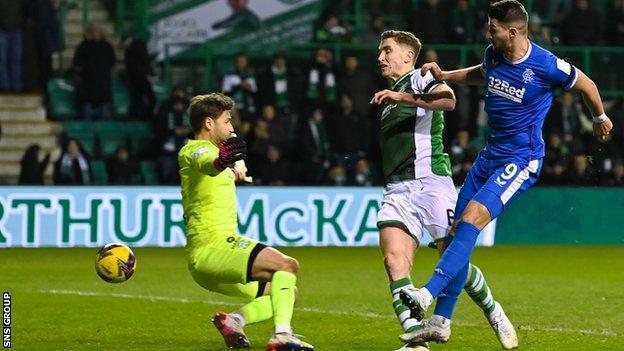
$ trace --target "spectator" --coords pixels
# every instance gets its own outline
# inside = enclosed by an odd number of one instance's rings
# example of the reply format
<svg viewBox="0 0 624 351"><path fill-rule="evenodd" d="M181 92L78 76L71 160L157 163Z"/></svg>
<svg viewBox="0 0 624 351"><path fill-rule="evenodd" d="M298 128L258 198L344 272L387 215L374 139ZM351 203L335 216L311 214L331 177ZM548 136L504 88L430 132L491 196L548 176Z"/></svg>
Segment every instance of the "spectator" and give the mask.
<svg viewBox="0 0 624 351"><path fill-rule="evenodd" d="M530 17L529 24L529 36L531 40L541 46L547 46L553 44L550 36L549 28L542 26L542 21L537 13L533 13Z"/></svg>
<svg viewBox="0 0 624 351"><path fill-rule="evenodd" d="M563 134L564 142L569 143L573 140L581 139L586 143L590 143L592 138L593 128L592 123L583 110L582 105L578 102L573 94L569 92L564 92L554 103L549 113L545 130L545 134L558 133Z"/></svg>
<svg viewBox="0 0 624 351"><path fill-rule="evenodd" d="M613 0L612 6L607 15L607 40L610 45L619 46L624 46L624 0Z"/></svg>
<svg viewBox="0 0 624 351"><path fill-rule="evenodd" d="M177 156L178 151L186 144L190 137L189 121L187 112L188 104L188 100L184 97L175 96L170 99L166 105L165 103L159 112L157 123L157 129L161 134L159 138L160 142L161 153L159 165L159 172L161 181L166 184L177 184L179 180Z"/></svg>
<svg viewBox="0 0 624 351"><path fill-rule="evenodd" d="M447 12L440 5L439 0L426 0L420 4L419 9L414 13L409 13L408 21L410 30L426 44L450 43L452 25Z"/></svg>
<svg viewBox="0 0 624 351"><path fill-rule="evenodd" d="M237 109L242 121L247 122L253 122L256 117L256 94L258 91L255 77L248 64L248 58L244 53L239 53L234 58L234 71L224 76L222 83L222 89L223 93L229 96L235 101Z"/></svg>
<svg viewBox="0 0 624 351"><path fill-rule="evenodd" d="M138 168L138 164L130 157L129 152L124 146L120 146L116 151L115 155L108 161L108 169L109 183L112 184L119 185L138 184L137 180L139 176Z"/></svg>
<svg viewBox="0 0 624 351"><path fill-rule="evenodd" d="M291 169L287 161L283 159L279 148L272 145L268 145L266 157L262 162L258 164L257 175L258 173L258 184L276 186L280 186L288 184L290 180Z"/></svg>
<svg viewBox="0 0 624 351"><path fill-rule="evenodd" d="M251 31L260 28L261 22L257 15L252 12L248 7L248 0L228 0L228 4L232 10L232 14L226 18L213 24L211 29L218 30L238 30Z"/></svg>
<svg viewBox="0 0 624 351"><path fill-rule="evenodd" d="M303 94L302 87L304 78L301 72L295 67L289 66L285 56L277 53L274 57L270 66L261 76L259 80L259 95L260 101L263 106L270 105L276 107L279 112L298 112L300 108L301 98Z"/></svg>
<svg viewBox="0 0 624 351"><path fill-rule="evenodd" d="M54 176L54 182L58 185L87 185L92 183L93 179L93 175L87 154L78 140L73 138L67 140L60 156L55 165Z"/></svg>
<svg viewBox="0 0 624 351"><path fill-rule="evenodd" d="M475 42L476 25L475 24L476 14L474 10L470 5L468 0L457 0L457 4L451 11L451 18L453 29L453 41L458 44L470 44Z"/></svg>
<svg viewBox="0 0 624 351"><path fill-rule="evenodd" d="M26 14L26 1L22 0L0 0L0 92L21 92L23 88L22 83L22 69L21 65L23 45L22 31Z"/></svg>
<svg viewBox="0 0 624 351"><path fill-rule="evenodd" d="M114 50L112 46L104 37L102 30L97 26L91 25L84 34L84 40L77 46L73 61L74 68L78 74L77 88L78 100L81 105L82 117L88 120L98 119L99 120L110 119L111 114L112 92L111 88L112 78L112 71L116 62Z"/></svg>
<svg viewBox="0 0 624 351"><path fill-rule="evenodd" d="M262 117L262 121L266 122L268 127L268 131L270 138L269 142L282 150L288 150L290 146L290 133L293 126L291 115L279 112L271 105L263 106Z"/></svg>
<svg viewBox="0 0 624 351"><path fill-rule="evenodd" d="M469 131L463 130L458 132L456 137L450 149L450 156L452 163L452 177L455 184L458 185L462 184L475 159L476 159L477 151L470 143Z"/></svg>
<svg viewBox="0 0 624 351"><path fill-rule="evenodd" d="M44 173L50 159L50 153L48 153L42 158L42 152L41 147L37 144L30 144L20 162L21 166L19 178L19 185L44 185Z"/></svg>
<svg viewBox="0 0 624 351"><path fill-rule="evenodd" d="M333 135L333 143L336 160L344 166L347 172L348 176L354 173L355 163L365 155L365 151L368 150L370 141L361 136L368 135L369 131L368 129L369 125L368 120L354 110L353 102L349 95L343 94L340 101L341 110L332 124Z"/></svg>
<svg viewBox="0 0 624 351"><path fill-rule="evenodd" d="M362 158L362 159L358 160L356 164L354 177L353 178L355 185L360 186L372 186L374 182L373 172L372 172L369 164L366 159Z"/></svg>
<svg viewBox="0 0 624 351"><path fill-rule="evenodd" d="M553 185L559 185L565 183L564 175L567 170L567 166L570 162L569 154L570 152L568 144L564 143L562 136L558 133L555 132L549 135L543 164L542 176L540 178L542 184Z"/></svg>
<svg viewBox="0 0 624 351"><path fill-rule="evenodd" d="M572 168L568 169L566 176L566 180L564 184L568 185L587 186L592 185L596 185L595 172L593 168L589 163L589 159L585 154L581 153L576 153L573 157L572 164Z"/></svg>
<svg viewBox="0 0 624 351"><path fill-rule="evenodd" d="M53 0L35 0L34 5L35 9L34 13L35 17L36 35L39 68L40 72L39 77L39 90L46 91L48 81L52 76L53 72L52 63L52 54L61 50L60 33L60 24L56 8Z"/></svg>
<svg viewBox="0 0 624 351"><path fill-rule="evenodd" d="M320 48L315 52L314 61L308 73L307 92L308 104L314 108L320 108L324 110L329 110L336 101L336 76L333 65L333 56L331 51L326 48Z"/></svg>
<svg viewBox="0 0 624 351"><path fill-rule="evenodd" d="M369 101L376 91L375 90L374 82L369 74L367 74L359 70L359 59L354 55L346 55L344 62L344 72L339 78L338 84L340 94L346 94L352 101L352 108L354 112L368 121L372 111Z"/></svg>
<svg viewBox="0 0 624 351"><path fill-rule="evenodd" d="M260 118L254 127L253 133L253 137L250 141L248 151L250 169L259 169L262 165L262 164L267 162L266 157L271 140L268 122Z"/></svg>
<svg viewBox="0 0 624 351"><path fill-rule="evenodd" d="M562 41L564 45L589 46L602 44L603 32L602 26L603 22L602 16L598 12L593 9L589 8L588 0L575 0L573 10L563 19L561 27Z"/></svg>
<svg viewBox="0 0 624 351"><path fill-rule="evenodd" d="M382 33L387 30L387 26L382 15L376 15L372 17L368 30L363 39L364 43L370 43L379 44L381 37Z"/></svg>
<svg viewBox="0 0 624 351"><path fill-rule="evenodd" d="M320 42L348 42L352 40L351 31L344 26L343 26L338 17L334 14L330 12L327 12L321 16L321 20L322 26L315 32L315 41Z"/></svg>
<svg viewBox="0 0 624 351"><path fill-rule="evenodd" d="M322 110L315 109L302 130L299 138L301 151L300 154L301 169L302 173L299 179L305 184L316 185L320 184L329 166L330 152L330 142L324 122L324 116Z"/></svg>
<svg viewBox="0 0 624 351"><path fill-rule="evenodd" d="M329 169L328 174L328 179L329 185L336 186L343 186L347 185L347 172L345 168L341 163L338 163Z"/></svg>
<svg viewBox="0 0 624 351"><path fill-rule="evenodd" d="M572 4L573 0L548 0L548 11L547 15L549 19L559 22L561 20L570 12L572 8Z"/></svg>
<svg viewBox="0 0 624 351"><path fill-rule="evenodd" d="M616 186L620 187L624 186L624 163L621 158L614 160L613 166L609 176L605 178L603 185L612 186Z"/></svg>
<svg viewBox="0 0 624 351"><path fill-rule="evenodd" d="M125 66L130 96L130 102L129 113L131 118L135 118L152 120L156 99L151 84L148 77L154 74L151 64L151 60L147 48L147 43L143 40L139 38L133 38L128 46L125 50Z"/></svg>

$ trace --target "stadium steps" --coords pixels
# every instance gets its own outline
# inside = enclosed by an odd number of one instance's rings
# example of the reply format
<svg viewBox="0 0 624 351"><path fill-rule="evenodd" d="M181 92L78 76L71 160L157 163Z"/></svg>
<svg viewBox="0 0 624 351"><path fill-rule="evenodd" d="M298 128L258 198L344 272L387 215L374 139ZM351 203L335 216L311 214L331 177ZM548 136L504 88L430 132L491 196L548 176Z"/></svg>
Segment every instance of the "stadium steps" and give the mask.
<svg viewBox="0 0 624 351"><path fill-rule="evenodd" d="M20 161L27 147L34 143L38 143L46 153L52 153L51 161L58 157L58 137L61 130L61 124L46 120L46 112L43 106L42 96L29 94L25 95L15 94L0 95L0 122L2 126L2 135L0 139L0 184L17 184L20 170ZM50 162L45 173L46 182L51 182L53 170L52 162Z"/></svg>

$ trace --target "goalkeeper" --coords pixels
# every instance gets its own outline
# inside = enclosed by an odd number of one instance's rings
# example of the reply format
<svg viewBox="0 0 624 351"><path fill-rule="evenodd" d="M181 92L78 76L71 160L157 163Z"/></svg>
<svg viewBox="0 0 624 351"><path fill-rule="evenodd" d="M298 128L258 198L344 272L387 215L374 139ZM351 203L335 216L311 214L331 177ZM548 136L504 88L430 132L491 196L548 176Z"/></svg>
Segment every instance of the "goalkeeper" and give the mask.
<svg viewBox="0 0 624 351"><path fill-rule="evenodd" d="M208 290L230 296L238 296L246 299L250 302L233 313L218 312L212 320L230 348L250 348L250 343L243 330L243 326L273 318L275 325L275 333L269 340L267 349L272 351L285 350L313 350L312 346L300 340L292 333L291 322L295 298L298 264L296 260L260 243L237 234L237 215L235 181L252 181L247 175L243 160L247 151L246 143L234 135L230 112L234 106L233 100L219 92L193 97L189 109L190 124L196 139L191 140L179 151L178 158L180 167L182 198L187 235L187 250L191 275L198 284Z"/></svg>

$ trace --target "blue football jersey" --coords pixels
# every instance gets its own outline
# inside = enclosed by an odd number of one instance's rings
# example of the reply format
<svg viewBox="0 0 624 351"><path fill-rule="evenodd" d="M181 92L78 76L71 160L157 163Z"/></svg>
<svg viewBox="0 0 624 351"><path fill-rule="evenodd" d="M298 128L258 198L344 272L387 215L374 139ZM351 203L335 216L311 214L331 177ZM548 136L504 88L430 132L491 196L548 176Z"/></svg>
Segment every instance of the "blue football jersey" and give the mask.
<svg viewBox="0 0 624 351"><path fill-rule="evenodd" d="M575 84L578 72L575 67L534 43L529 42L529 47L525 57L515 61L508 60L501 54L494 52L492 45L486 48L482 65L486 76L487 92L485 98L485 110L488 114L489 134L484 152L487 157L493 159L502 159L517 158L531 160L542 158L545 152L542 130L543 123L553 101L553 92L557 87L568 91Z"/></svg>

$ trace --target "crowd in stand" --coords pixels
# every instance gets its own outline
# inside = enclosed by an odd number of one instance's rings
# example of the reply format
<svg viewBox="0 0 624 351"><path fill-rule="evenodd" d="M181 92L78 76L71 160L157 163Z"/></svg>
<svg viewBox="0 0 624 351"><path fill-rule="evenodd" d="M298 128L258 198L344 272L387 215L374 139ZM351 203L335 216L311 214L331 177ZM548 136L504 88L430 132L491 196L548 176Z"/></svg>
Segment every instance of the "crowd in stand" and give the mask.
<svg viewBox="0 0 624 351"><path fill-rule="evenodd" d="M322 47L316 50L308 63L294 62L285 54L275 54L270 61L254 61L241 52L233 58L231 71L219 78L219 89L237 102L233 118L238 135L246 139L249 146L247 163L256 185L382 185L378 146L379 108L368 103L372 95L388 85L377 72L374 52L367 52L368 57L346 52L338 63L332 50ZM591 117L576 94L562 93L556 97L544 127L544 138L547 148L540 184L557 185L593 185L624 186L624 97L608 100L605 107L615 126L608 142L598 143L591 135ZM319 18L314 37L316 42L378 42L381 32L400 23L420 37L425 44L445 43L468 44L484 44L482 30L487 20L487 1L479 0L473 8L467 0L423 0L408 18L403 18L406 0L367 1L372 20L366 33L356 33L348 21L341 21L351 2L337 0ZM174 88L168 99L156 107L148 76L153 74L145 42L135 38L127 46L125 53L125 77L131 93L130 115L152 123L155 132L154 153L145 156L156 161L160 183L174 184L178 183L177 152L191 136L186 110L192 94L186 89ZM540 45L621 45L624 37L624 0L614 0L606 15L602 15L585 0L537 2L537 13L531 16L530 30L532 39ZM459 186L487 137L487 117L483 109L483 92L477 87L453 86L457 100L456 110L446 113L445 150L451 155L453 179ZM111 102L110 80L115 58L112 47L93 26L75 52L73 64L77 77L82 119L110 120ZM66 140L62 155L56 163L54 180L59 184L89 184L93 178L88 156L77 139ZM132 156L127 148L120 147L108 163L109 183L128 184L141 182L137 158ZM44 156L39 149L28 149L21 164L26 170L41 170ZM428 61L444 61L444 56L432 49L422 51L417 66ZM540 18L549 19L546 26Z"/></svg>

